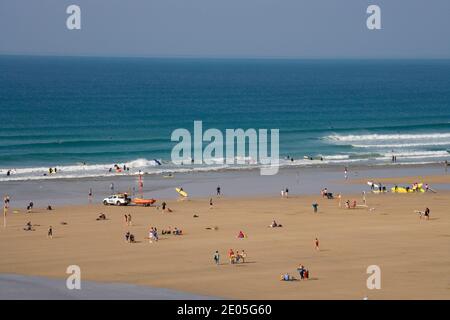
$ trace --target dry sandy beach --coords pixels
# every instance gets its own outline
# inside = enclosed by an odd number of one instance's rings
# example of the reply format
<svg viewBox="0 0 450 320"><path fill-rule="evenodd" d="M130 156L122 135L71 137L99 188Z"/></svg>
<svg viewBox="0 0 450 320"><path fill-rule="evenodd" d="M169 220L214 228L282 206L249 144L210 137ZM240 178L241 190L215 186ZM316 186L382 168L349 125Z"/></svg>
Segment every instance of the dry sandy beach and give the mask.
<svg viewBox="0 0 450 320"><path fill-rule="evenodd" d="M361 299L366 296L370 299L450 299L450 236L449 191L435 193L417 194L367 194L368 208L351 209L339 208L337 199L329 200L318 196L292 196L288 199L255 197L214 198L214 209L209 209L209 199L170 200L167 205L174 211L166 214L154 207L105 207L100 204L58 207L51 211L38 208L32 213L8 214L8 227L0 230L0 273L12 273L65 279L67 265L80 265L83 280L134 284L173 289L208 296L243 299ZM182 236L160 235L160 241L151 243L146 239L150 225L160 230L170 227L184 230ZM368 290L366 267L377 264L381 269L381 290ZM280 275L287 272L298 278L297 268L301 263L310 270L310 280L288 282L280 281ZM247 251L247 263L229 265L227 252L230 248ZM430 220L419 219L414 210L424 210L426 206L432 210ZM128 230L136 236L137 243L131 244L124 241L124 234ZM215 249L221 253L221 264L217 267L212 260ZM343 195L342 201L356 199L361 204L361 195ZM124 213L132 215L133 226L124 225ZM54 228L54 239L47 239L47 230L50 225ZM24 226L30 220L36 231L23 231ZM280 228L268 228L273 219L284 226ZM95 221L100 212L107 214L107 221ZM236 239L240 229L249 236L244 239ZM319 212L314 214L311 205L316 201L319 205ZM320 239L320 251L315 250L314 241L316 237ZM218 230L205 229L217 226Z"/></svg>

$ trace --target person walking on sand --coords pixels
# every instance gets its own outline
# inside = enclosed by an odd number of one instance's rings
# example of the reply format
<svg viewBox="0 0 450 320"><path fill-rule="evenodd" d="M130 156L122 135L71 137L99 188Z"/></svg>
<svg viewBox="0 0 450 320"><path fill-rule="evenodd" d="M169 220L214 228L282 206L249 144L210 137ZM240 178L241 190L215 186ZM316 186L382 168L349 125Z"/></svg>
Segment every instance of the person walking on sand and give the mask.
<svg viewBox="0 0 450 320"><path fill-rule="evenodd" d="M289 191L287 187L285 190L285 197L288 198Z"/></svg>
<svg viewBox="0 0 450 320"><path fill-rule="evenodd" d="M316 213L318 212L318 204L317 203L313 203L312 206L315 214Z"/></svg>
<svg viewBox="0 0 450 320"><path fill-rule="evenodd" d="M283 188L281 191L281 198L284 198L285 194L285 192Z"/></svg>
<svg viewBox="0 0 450 320"><path fill-rule="evenodd" d="M314 241L315 245L315 249L318 251L320 251L319 245L319 241L318 238L315 238L315 243Z"/></svg>
<svg viewBox="0 0 450 320"><path fill-rule="evenodd" d="M216 265L219 265L220 263L220 255L218 251L216 250L214 254L213 259Z"/></svg>
<svg viewBox="0 0 450 320"><path fill-rule="evenodd" d="M364 190L362 194L363 194L363 205L366 205L366 193Z"/></svg>
<svg viewBox="0 0 450 320"><path fill-rule="evenodd" d="M131 226L132 224L132 218L131 214L128 214L128 226Z"/></svg>
<svg viewBox="0 0 450 320"><path fill-rule="evenodd" d="M53 238L53 230L51 225L48 230L48 232L47 237L51 239Z"/></svg>
<svg viewBox="0 0 450 320"><path fill-rule="evenodd" d="M128 225L128 218L127 214L124 214L124 219L125 225Z"/></svg>
<svg viewBox="0 0 450 320"><path fill-rule="evenodd" d="M212 198L210 198L209 205L210 205L210 209L213 209L213 202Z"/></svg>

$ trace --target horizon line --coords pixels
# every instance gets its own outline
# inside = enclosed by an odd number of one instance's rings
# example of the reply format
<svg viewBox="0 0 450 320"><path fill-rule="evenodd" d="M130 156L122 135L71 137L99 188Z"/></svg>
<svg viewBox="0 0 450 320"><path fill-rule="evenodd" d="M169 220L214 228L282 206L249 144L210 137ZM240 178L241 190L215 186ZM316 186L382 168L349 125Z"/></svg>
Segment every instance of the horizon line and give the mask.
<svg viewBox="0 0 450 320"><path fill-rule="evenodd" d="M234 56L235 55L227 56L190 55L168 55L164 56L158 55L121 55L85 54L71 54L49 53L16 53L0 52L0 57L10 56L11 57L45 57L66 58L98 58L137 59L186 59L198 60L202 59L219 60L379 60L377 61L386 60L404 60L408 61L415 60L450 60L450 57L439 57L435 56L431 57L410 57L382 56L378 57L374 56L349 56L335 57L321 56L317 57L285 56Z"/></svg>

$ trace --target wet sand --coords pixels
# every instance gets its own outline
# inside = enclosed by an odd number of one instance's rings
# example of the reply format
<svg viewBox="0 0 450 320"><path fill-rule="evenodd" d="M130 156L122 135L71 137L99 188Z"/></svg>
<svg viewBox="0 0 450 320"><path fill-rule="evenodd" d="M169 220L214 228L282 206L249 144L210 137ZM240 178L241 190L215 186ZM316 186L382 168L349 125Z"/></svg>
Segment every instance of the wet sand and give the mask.
<svg viewBox="0 0 450 320"><path fill-rule="evenodd" d="M450 193L442 190L436 194L367 194L368 208L349 209L339 208L337 200L329 200L316 196L293 196L288 199L277 197L234 197L214 198L214 209L209 209L209 197L182 201L168 200L168 205L174 211L166 214L154 207L106 207L97 204L57 207L52 212L36 208L32 214L8 214L8 227L0 230L0 273L41 276L65 280L67 266L75 264L81 266L82 280L139 285L178 290L200 295L244 299L361 299L367 295L370 299L450 299L450 215L448 211ZM151 244L146 238L150 226L156 226L159 231L170 226L183 229L183 236L160 235L160 241ZM366 268L371 265L378 265L381 269L381 290L368 290ZM288 272L298 278L297 267L300 263L309 268L311 278L306 281L281 282L280 274ZM230 265L226 253L230 248L247 251L247 263ZM413 210L423 210L427 205L431 210L431 220L421 220ZM124 234L128 230L135 235L138 243L125 243ZM215 266L212 258L216 249L221 253L221 265ZM123 216L126 212L132 215L133 226L125 226ZM356 199L361 204L361 195L343 195L342 201ZM27 220L35 224L35 231L22 231ZM283 228L267 228L273 219L282 224ZM52 224L55 238L47 239L47 229ZM106 213L107 221L95 221L100 212ZM314 250L314 240L319 237L321 251ZM240 229L249 236L244 239L236 239ZM311 205L316 201L319 205L319 212L314 214ZM219 230L206 230L215 227Z"/></svg>

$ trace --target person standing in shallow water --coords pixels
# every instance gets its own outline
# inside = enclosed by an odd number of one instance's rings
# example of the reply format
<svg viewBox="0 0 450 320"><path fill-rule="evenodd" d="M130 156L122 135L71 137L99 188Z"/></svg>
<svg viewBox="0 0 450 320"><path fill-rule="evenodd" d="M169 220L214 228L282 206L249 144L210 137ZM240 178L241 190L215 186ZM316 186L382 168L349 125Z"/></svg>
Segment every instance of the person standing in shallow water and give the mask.
<svg viewBox="0 0 450 320"><path fill-rule="evenodd" d="M217 186L216 190L217 196L220 196L221 194L221 190L220 186Z"/></svg>

